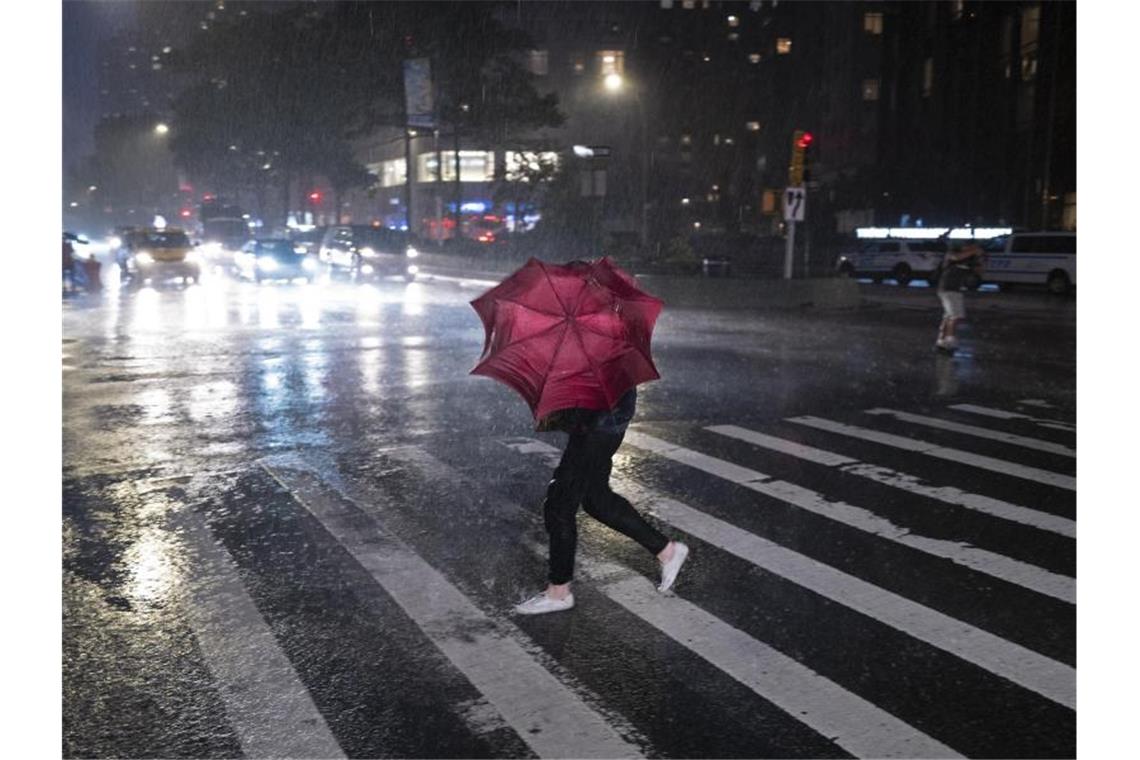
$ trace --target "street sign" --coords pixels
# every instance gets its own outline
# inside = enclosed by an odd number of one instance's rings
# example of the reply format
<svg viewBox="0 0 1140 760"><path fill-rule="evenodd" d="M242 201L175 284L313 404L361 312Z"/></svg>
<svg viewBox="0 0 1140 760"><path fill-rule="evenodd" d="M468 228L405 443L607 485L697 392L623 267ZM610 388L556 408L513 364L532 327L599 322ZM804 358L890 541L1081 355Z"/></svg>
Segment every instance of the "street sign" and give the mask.
<svg viewBox="0 0 1140 760"><path fill-rule="evenodd" d="M784 217L785 221L803 221L806 202L806 192L802 186L796 187L787 187L784 193Z"/></svg>

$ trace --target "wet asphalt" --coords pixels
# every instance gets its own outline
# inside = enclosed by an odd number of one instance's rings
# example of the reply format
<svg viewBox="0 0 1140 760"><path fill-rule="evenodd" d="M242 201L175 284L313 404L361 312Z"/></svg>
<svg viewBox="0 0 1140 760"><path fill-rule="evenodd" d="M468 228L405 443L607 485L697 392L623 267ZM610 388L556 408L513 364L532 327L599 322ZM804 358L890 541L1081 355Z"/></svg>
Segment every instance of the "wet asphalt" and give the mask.
<svg viewBox="0 0 1140 760"><path fill-rule="evenodd" d="M615 591L656 576L655 562L637 546L582 516L583 564L570 613L532 618L512 617L509 609L543 583L541 499L562 435L535 433L525 405L506 387L468 375L482 348L482 327L468 304L481 286L445 280L252 284L214 277L202 283L68 296L63 303L63 755L70 757L509 757L631 754L666 757L876 757L914 736L938 748L927 756L1068 757L1075 755L1075 713L1065 696L1075 660L1075 605L1024 580L1027 574L1065 585L1076 575L1074 538L947 501L946 488L1073 522L1076 492L1047 478L1074 476L1076 301L1033 292L971 294L961 350L953 358L931 353L940 310L930 289L865 284L862 309L777 312L665 308L653 339L661 380L642 387L633 431L700 455L681 461L626 442L615 459L615 489L639 488L695 509L703 523L683 526L650 499L632 499L668 534L694 549L673 598ZM730 424L908 476L944 491L922 494L707 429ZM1026 657L1012 672L953 646L964 629ZM807 425L806 416L922 441L906 449ZM598 718L598 729L559 738L560 719L579 708ZM768 562L786 549L819 576L819 587ZM780 676L748 652L770 651L812 677ZM790 499L747 483L793 483L827 502ZM834 591L838 575L878 595L866 604ZM968 427L954 430L866 411L885 408ZM732 548L733 529L767 542L759 557ZM512 682L519 661L552 676L549 681ZM861 710L884 721L859 731L844 723ZM910 622L925 614L942 626L922 635ZM734 478L715 459L761 475ZM946 558L984 551L981 565ZM962 432L977 427L1006 438Z"/></svg>

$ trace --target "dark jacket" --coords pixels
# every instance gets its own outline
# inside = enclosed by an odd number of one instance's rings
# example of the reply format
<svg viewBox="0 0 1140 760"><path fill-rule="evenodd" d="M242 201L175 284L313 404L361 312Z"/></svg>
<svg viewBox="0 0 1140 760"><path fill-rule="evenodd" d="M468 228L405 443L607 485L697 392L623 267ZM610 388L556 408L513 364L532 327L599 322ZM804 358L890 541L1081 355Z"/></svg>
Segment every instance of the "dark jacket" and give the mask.
<svg viewBox="0 0 1140 760"><path fill-rule="evenodd" d="M573 434L599 433L613 435L624 434L636 410L637 388L632 388L623 395L613 409L600 411L575 408L555 411L539 422L537 430L542 431L552 431L556 430Z"/></svg>

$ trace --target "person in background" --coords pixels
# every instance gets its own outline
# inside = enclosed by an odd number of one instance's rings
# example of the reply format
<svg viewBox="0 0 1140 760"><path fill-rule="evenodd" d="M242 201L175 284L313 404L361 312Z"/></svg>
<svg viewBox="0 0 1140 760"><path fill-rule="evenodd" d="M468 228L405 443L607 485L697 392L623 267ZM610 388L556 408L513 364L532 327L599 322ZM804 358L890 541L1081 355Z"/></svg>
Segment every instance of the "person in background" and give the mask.
<svg viewBox="0 0 1140 760"><path fill-rule="evenodd" d="M547 589L515 607L517 614L532 615L568 610L574 606L574 597L570 590L573 574L577 535L577 512L580 503L590 516L634 540L656 556L662 570L658 590L663 593L671 588L689 553L688 545L668 539L648 523L625 498L611 490L609 484L613 456L619 447L635 411L637 394L635 387L624 394L613 409L606 411L568 409L552 413L540 422L539 431L560 430L570 433L567 446L549 484L543 508L545 525L549 538L549 571Z"/></svg>
<svg viewBox="0 0 1140 760"><path fill-rule="evenodd" d="M74 270L75 262L74 249L70 241L64 236L62 246L62 273L63 285L65 292L76 290L75 275Z"/></svg>
<svg viewBox="0 0 1140 760"><path fill-rule="evenodd" d="M937 286L938 295L943 307L943 318L940 324L934 350L953 355L958 346L956 331L958 324L967 317L962 289L972 274L981 273L983 251L977 243L970 241L957 250L952 249L947 252Z"/></svg>

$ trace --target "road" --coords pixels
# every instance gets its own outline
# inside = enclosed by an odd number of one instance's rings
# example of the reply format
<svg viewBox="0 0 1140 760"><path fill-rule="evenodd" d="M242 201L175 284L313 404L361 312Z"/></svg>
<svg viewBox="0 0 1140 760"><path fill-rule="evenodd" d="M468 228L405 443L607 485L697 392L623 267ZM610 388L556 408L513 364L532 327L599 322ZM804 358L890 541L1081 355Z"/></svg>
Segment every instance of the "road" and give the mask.
<svg viewBox="0 0 1140 760"><path fill-rule="evenodd" d="M754 312L665 308L653 341L662 380L642 387L637 417L615 460L613 486L693 552L672 595L657 595L654 559L583 515L574 611L519 619L510 606L542 587L545 571L541 500L564 436L535 433L524 404L498 383L468 375L482 348L482 328L468 305L480 284L431 279L415 283L262 285L210 280L199 286L72 297L64 302L63 707L65 756L262 757L1072 757L1075 753L1075 303L1038 294L978 294L970 299L972 320L954 359L930 353L939 314L930 290L865 285L866 307L855 311Z"/></svg>

